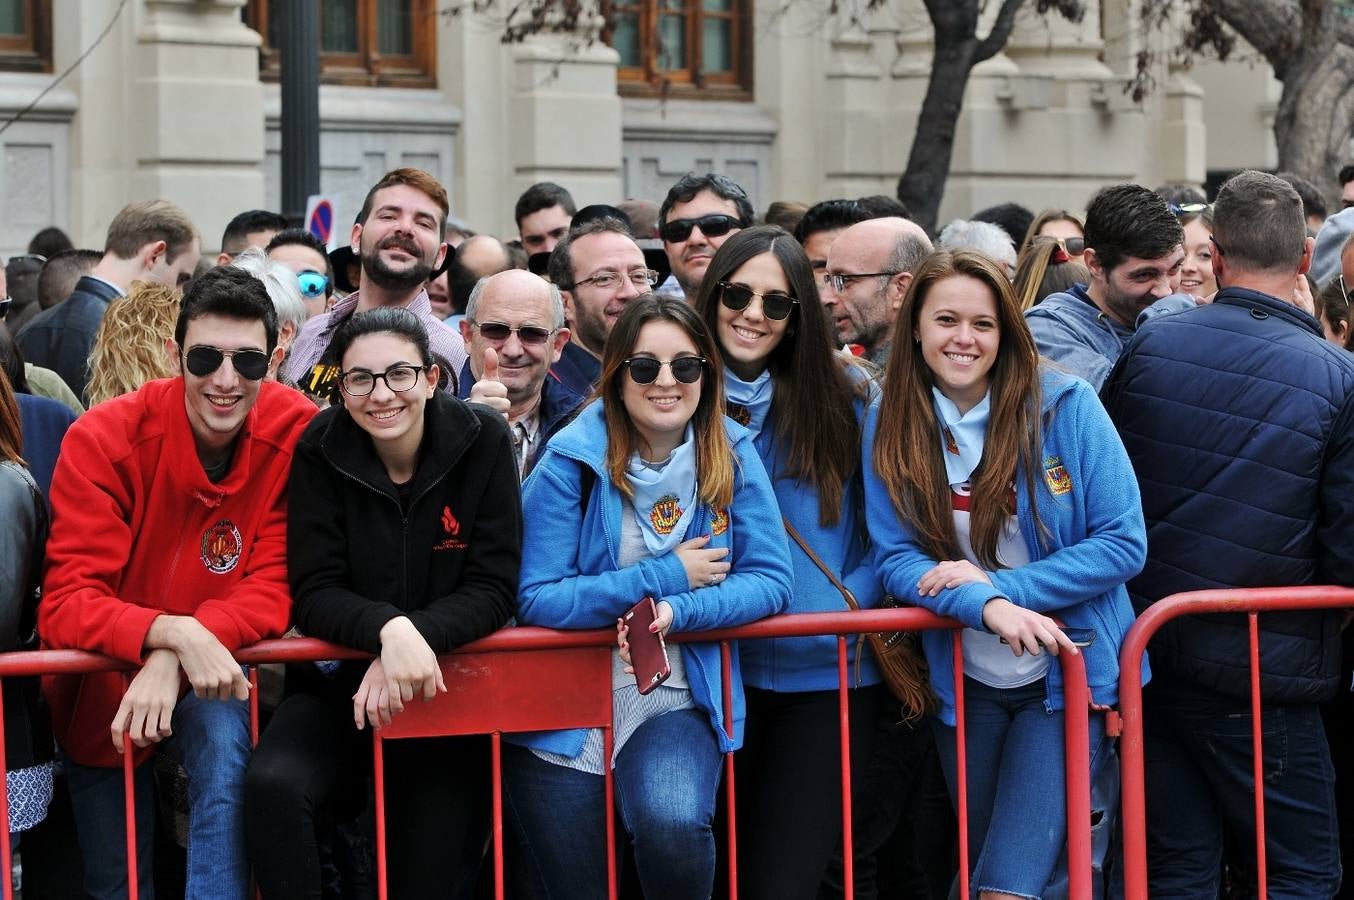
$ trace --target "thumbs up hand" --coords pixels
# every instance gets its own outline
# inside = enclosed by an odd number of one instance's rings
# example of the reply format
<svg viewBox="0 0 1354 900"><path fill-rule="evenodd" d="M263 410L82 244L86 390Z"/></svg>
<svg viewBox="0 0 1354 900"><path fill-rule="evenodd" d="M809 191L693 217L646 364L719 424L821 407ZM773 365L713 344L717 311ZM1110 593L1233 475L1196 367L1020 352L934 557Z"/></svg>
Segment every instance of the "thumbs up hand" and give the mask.
<svg viewBox="0 0 1354 900"><path fill-rule="evenodd" d="M470 391L469 401L483 404L507 416L510 408L506 387L498 378L498 356L494 348L485 348L483 352L483 373Z"/></svg>

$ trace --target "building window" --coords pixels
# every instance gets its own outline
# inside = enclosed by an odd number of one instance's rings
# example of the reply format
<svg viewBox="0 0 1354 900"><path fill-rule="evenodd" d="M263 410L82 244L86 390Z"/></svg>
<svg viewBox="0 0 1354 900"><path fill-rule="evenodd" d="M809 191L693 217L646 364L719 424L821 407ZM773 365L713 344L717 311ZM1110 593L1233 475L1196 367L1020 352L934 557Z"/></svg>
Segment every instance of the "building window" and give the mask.
<svg viewBox="0 0 1354 900"><path fill-rule="evenodd" d="M435 35L437 24L436 0L311 0L319 4L320 60L322 82L336 84L419 87L435 85ZM245 12L246 22L264 37L261 72L263 78L275 81L279 74L277 43L279 16L286 3L300 0L249 0Z"/></svg>
<svg viewBox="0 0 1354 900"><path fill-rule="evenodd" d="M51 0L0 0L0 70L15 71L51 72Z"/></svg>
<svg viewBox="0 0 1354 900"><path fill-rule="evenodd" d="M745 98L751 94L751 0L612 0L610 24L605 38L620 55L619 81L622 93L633 95L656 94L718 98Z"/></svg>

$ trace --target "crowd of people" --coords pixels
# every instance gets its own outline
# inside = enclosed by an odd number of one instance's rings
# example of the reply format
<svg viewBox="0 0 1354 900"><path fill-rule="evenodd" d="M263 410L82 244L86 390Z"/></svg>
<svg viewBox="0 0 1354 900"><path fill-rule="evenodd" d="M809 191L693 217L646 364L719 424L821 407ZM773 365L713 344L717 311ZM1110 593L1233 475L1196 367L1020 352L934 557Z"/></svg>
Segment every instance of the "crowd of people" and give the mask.
<svg viewBox="0 0 1354 900"><path fill-rule="evenodd" d="M720 835L737 822L739 896L815 900L845 896L836 637L740 641L726 695L718 644L674 643L659 684L640 683L628 611L646 600L660 635L735 626L776 614L917 605L963 623L959 646L948 631L857 647L848 687L855 897L947 898L956 877L954 798L966 770L969 881L981 900L1066 896L1062 654L1082 654L1091 691L1091 775L1098 785L1118 764L1103 710L1117 703L1119 649L1137 614L1166 595L1202 588L1354 583L1353 209L1327 216L1319 190L1295 176L1240 172L1209 198L1190 186L1107 185L1080 211L997 205L930 235L888 196L775 205L759 218L742 186L720 174L683 175L659 204L637 199L579 209L561 185L535 184L516 203L517 237L504 242L452 220L446 191L428 172L396 168L370 188L346 245L334 251L267 210L237 215L211 258L188 215L163 199L130 204L113 218L102 253L75 249L56 228L41 231L0 281L0 650L58 648L98 652L136 669L4 683L8 810L30 897L127 897L122 755L134 753L137 833L137 874L141 894L243 900L253 882L265 898L369 896L371 731L447 689L438 657L512 623L560 629L612 628L612 728L506 734L502 773L510 897L605 897L608 815L623 843L623 895L651 900L724 896L730 867ZM1154 898L1246 896L1255 876L1250 687L1245 619L1222 616L1175 621L1152 642L1145 697L1150 890ZM1337 897L1354 798L1343 796L1350 675L1340 611L1270 614L1259 620L1269 897ZM389 895L402 899L482 896L491 802L489 742L472 736L396 741L385 750ZM264 729L251 750L248 678L234 652L289 633L319 638L369 657L293 664L263 703ZM959 759L954 678L962 661L967 758ZM1119 862L1108 839L1095 869L1109 891ZM731 810L719 790L730 751L738 790Z"/></svg>

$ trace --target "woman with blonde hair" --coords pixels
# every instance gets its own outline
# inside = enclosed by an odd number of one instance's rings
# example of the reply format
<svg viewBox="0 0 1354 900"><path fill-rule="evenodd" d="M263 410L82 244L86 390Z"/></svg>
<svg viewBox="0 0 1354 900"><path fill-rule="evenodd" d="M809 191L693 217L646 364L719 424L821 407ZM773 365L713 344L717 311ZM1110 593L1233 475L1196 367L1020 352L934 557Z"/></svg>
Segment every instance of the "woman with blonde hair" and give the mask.
<svg viewBox="0 0 1354 900"><path fill-rule="evenodd" d="M147 382L175 374L176 354L167 346L173 338L182 294L177 288L153 282L139 281L133 283L128 294L110 303L100 324L90 357L90 377L86 399L90 407L109 399L136 390Z"/></svg>
<svg viewBox="0 0 1354 900"><path fill-rule="evenodd" d="M1089 270L1070 255L1061 240L1053 237L1041 236L1026 244L1017 260L1014 281L1015 292L1021 311L1027 310L1051 294L1069 290L1075 283L1088 284L1090 280Z"/></svg>

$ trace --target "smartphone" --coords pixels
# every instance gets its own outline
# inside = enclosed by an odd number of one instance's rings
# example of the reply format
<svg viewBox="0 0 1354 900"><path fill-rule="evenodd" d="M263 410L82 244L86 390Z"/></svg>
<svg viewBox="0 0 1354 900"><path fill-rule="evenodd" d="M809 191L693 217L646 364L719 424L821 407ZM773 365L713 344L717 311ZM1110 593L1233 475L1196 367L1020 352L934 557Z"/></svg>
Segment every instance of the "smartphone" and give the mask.
<svg viewBox="0 0 1354 900"><path fill-rule="evenodd" d="M656 603L652 596L647 596L625 613L623 619L629 630L628 639L632 665L639 693L645 695L664 682L672 674L664 639L661 633L649 630L656 617Z"/></svg>

